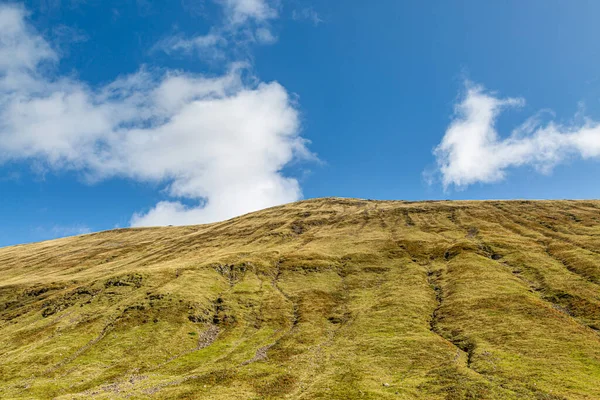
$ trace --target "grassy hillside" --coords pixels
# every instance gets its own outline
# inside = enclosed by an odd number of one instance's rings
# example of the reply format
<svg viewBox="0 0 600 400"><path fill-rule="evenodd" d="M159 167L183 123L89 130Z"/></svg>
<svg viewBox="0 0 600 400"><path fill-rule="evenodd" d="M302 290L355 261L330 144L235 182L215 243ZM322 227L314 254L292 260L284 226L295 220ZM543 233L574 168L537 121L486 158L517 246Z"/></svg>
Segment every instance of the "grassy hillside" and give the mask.
<svg viewBox="0 0 600 400"><path fill-rule="evenodd" d="M0 398L64 398L361 399L600 399L600 201L420 202L317 199L273 208L219 223L199 226L119 230L0 249Z"/></svg>

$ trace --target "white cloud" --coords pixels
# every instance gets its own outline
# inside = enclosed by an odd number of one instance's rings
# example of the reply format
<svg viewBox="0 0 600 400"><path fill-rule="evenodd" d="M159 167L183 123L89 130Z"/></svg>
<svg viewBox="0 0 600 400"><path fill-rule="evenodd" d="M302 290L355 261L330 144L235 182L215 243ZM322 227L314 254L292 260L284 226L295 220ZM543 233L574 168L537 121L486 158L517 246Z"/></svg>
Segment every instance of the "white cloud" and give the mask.
<svg viewBox="0 0 600 400"><path fill-rule="evenodd" d="M16 5L3 5L0 9L0 70L17 73L23 70L33 70L42 60L50 60L54 61L58 58L55 53L50 47L45 40L38 36L32 34L31 30L26 24L24 18L28 15L26 11L22 6Z"/></svg>
<svg viewBox="0 0 600 400"><path fill-rule="evenodd" d="M90 181L115 177L163 183L174 200L160 203L146 214L134 214L132 225L192 224L216 221L262 208L300 199L301 193L297 180L282 175L282 169L293 160L311 156L300 133L298 111L284 88L276 82L248 84L241 76L248 66L235 63L223 76L209 77L176 71L159 72L142 69L134 74L122 77L103 87L93 88L72 78L50 76L43 64L55 62L57 57L45 40L26 25L24 9L12 6L0 6L0 53L9 56L10 62L1 57L0 68L0 164L16 160L43 161L50 169L82 171ZM186 198L198 201L200 205L188 209L175 199Z"/></svg>
<svg viewBox="0 0 600 400"><path fill-rule="evenodd" d="M577 156L586 159L600 157L600 124L588 119L579 124L563 125L552 121L542 125L536 115L512 131L508 137L501 138L495 128L496 120L502 109L524 105L524 99L513 98L499 99L492 93L487 92L480 86L473 85L468 83L465 97L456 105L455 116L441 142L434 151L445 188L453 185L459 188L479 182L488 183L500 181L506 177L507 170L512 167L530 166L542 173L549 173L553 167L571 157Z"/></svg>

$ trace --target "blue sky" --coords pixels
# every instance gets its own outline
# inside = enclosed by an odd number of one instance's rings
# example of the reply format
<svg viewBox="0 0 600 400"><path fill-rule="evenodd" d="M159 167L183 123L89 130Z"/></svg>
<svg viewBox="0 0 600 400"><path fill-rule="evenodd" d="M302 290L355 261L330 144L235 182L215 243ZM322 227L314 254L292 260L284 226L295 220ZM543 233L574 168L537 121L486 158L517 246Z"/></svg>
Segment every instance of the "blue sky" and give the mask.
<svg viewBox="0 0 600 400"><path fill-rule="evenodd" d="M204 0L158 1L36 0L23 3L3 2L0 11L0 246L127 226L204 223L303 198L335 196L383 199L599 198L600 154L600 48L598 44L600 3L555 1L414 1Z"/></svg>

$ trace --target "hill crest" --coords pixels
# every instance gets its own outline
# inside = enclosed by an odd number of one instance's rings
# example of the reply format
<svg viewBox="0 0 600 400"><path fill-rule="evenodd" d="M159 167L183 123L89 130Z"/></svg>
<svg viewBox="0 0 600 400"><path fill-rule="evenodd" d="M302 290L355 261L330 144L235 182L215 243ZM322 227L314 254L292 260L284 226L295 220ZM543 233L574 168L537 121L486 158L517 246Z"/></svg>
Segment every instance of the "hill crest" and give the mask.
<svg viewBox="0 0 600 400"><path fill-rule="evenodd" d="M600 397L600 207L600 201L455 201L417 202L324 198L279 206L208 225L174 227L122 229L0 249L0 397L75 398L79 397L244 398L395 398L452 399L475 398L588 399Z"/></svg>

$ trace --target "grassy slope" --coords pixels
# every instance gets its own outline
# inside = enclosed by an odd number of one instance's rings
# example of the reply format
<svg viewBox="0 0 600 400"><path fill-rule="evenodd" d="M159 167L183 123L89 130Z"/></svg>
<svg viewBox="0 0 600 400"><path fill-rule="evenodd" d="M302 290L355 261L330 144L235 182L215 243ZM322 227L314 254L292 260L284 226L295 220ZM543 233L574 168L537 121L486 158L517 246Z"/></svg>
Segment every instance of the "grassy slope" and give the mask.
<svg viewBox="0 0 600 400"><path fill-rule="evenodd" d="M334 199L317 199L273 208L220 223L201 226L119 230L0 249L0 398L102 398L135 397L237 399L281 398L302 399L600 399L600 201L478 202L386 202Z"/></svg>

